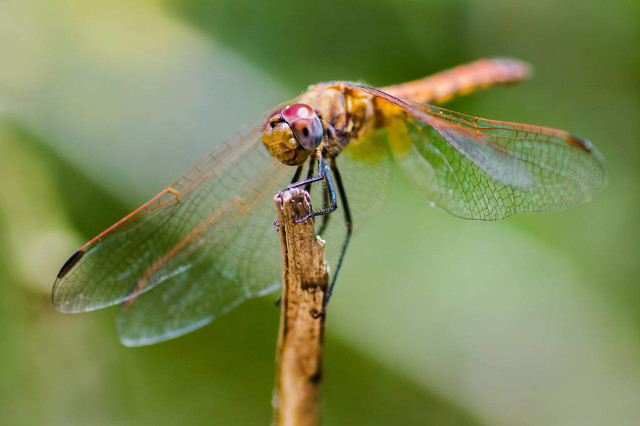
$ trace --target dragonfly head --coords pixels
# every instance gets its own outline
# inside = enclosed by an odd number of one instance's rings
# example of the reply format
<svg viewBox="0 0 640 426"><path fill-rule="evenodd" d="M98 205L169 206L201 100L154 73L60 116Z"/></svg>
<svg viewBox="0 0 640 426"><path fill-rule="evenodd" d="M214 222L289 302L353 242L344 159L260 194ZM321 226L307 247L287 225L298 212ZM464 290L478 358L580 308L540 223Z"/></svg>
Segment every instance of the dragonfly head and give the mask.
<svg viewBox="0 0 640 426"><path fill-rule="evenodd" d="M310 153L319 147L323 139L323 128L319 118L313 109L305 104L294 104L273 113L266 121L262 134L262 140L269 153L285 165L300 165L307 159Z"/></svg>

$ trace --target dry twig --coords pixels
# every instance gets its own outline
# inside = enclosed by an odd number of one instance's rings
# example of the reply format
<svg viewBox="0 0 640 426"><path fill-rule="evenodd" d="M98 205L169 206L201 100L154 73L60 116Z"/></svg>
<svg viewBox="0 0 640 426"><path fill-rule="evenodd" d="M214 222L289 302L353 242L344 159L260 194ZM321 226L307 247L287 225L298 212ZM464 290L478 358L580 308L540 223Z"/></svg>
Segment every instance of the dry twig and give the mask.
<svg viewBox="0 0 640 426"><path fill-rule="evenodd" d="M281 317L276 358L277 366L273 405L274 405L274 424L278 426L289 425L303 426L320 424L320 413L321 385L323 373L323 355L325 315L315 318L314 314L321 312L328 285L328 276L326 264L324 260L324 242L315 235L313 221L309 219L301 223L294 223L310 211L310 201L308 193L300 189L296 188L277 194L275 198L281 241L283 265L283 289L281 303Z"/></svg>

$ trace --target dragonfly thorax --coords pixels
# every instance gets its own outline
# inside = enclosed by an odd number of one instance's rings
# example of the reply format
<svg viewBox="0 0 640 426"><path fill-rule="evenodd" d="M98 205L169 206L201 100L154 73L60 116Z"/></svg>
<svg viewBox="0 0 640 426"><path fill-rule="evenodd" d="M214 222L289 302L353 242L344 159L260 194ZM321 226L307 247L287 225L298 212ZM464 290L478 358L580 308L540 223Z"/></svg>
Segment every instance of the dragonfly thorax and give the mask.
<svg viewBox="0 0 640 426"><path fill-rule="evenodd" d="M321 118L322 124L325 129L325 137L323 149L325 157L335 157L343 151L350 142L358 139L377 125L374 102L371 95L348 83L338 81L329 83L321 83L310 87L306 93L301 96L301 102L311 105Z"/></svg>

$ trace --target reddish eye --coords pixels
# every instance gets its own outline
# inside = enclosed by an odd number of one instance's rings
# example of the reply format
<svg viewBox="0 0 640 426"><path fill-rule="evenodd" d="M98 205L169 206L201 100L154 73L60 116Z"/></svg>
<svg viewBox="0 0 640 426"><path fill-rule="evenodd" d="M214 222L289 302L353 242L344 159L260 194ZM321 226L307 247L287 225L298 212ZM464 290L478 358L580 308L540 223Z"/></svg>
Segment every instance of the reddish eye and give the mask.
<svg viewBox="0 0 640 426"><path fill-rule="evenodd" d="M281 114L283 119L287 122L292 130L297 141L303 148L310 151L315 149L321 144L323 136L323 131L322 124L312 108L304 104L294 104L282 110Z"/></svg>

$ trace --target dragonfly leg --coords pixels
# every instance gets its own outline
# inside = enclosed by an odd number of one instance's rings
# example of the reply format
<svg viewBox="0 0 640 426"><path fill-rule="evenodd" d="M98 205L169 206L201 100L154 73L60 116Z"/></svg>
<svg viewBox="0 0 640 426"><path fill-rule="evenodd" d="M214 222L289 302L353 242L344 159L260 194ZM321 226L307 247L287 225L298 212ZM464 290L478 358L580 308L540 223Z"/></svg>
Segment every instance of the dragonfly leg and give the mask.
<svg viewBox="0 0 640 426"><path fill-rule="evenodd" d="M303 166L304 165L301 165L297 167L293 177L290 183L290 185L293 184L299 180L302 172Z"/></svg>
<svg viewBox="0 0 640 426"><path fill-rule="evenodd" d="M327 225L328 219L329 221L330 215L325 213L322 217L322 223L317 233L318 236L322 236ZM314 155L310 162L309 169L307 177L307 181L313 177L315 154ZM329 192L325 189L323 192L323 201L325 206L329 204ZM310 193L311 185L310 183L305 186L305 190Z"/></svg>
<svg viewBox="0 0 640 426"><path fill-rule="evenodd" d="M289 186L289 188L298 187L322 180L326 180L329 197L329 207L319 211L312 211L300 219L296 221L297 224L313 217L321 215L325 215L334 211L337 209L337 200L332 177L332 173L328 163L320 154L318 157L318 175L314 178L299 182Z"/></svg>
<svg viewBox="0 0 640 426"><path fill-rule="evenodd" d="M322 237L323 234L326 229L329 220L331 216L332 215L326 214L322 216L322 223L317 233L318 236ZM328 191L324 191L323 194L323 200L325 206L329 203L329 195Z"/></svg>
<svg viewBox="0 0 640 426"><path fill-rule="evenodd" d="M326 167L323 166L326 165L326 161L320 156L318 158L318 174L315 176L313 176L314 169L311 163L308 174L307 179L300 181L295 182L289 185L287 189L295 188L305 186L305 190L309 193L310 185L313 183L325 179Z"/></svg>
<svg viewBox="0 0 640 426"><path fill-rule="evenodd" d="M334 161L331 161L330 169L335 177L338 190L343 207L346 232L339 258L337 262L335 271L332 277L330 285L323 306L322 311L313 316L317 318L323 315L327 307L335 286L336 282L352 232L353 224L346 194L339 171Z"/></svg>
<svg viewBox="0 0 640 426"><path fill-rule="evenodd" d="M314 169L316 157L316 153L315 152L310 156L309 161L309 166L307 174L306 181L311 181L314 176ZM310 192L311 188L311 184L310 182L306 184L304 189L306 192Z"/></svg>

